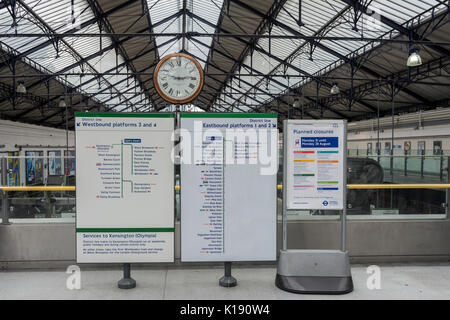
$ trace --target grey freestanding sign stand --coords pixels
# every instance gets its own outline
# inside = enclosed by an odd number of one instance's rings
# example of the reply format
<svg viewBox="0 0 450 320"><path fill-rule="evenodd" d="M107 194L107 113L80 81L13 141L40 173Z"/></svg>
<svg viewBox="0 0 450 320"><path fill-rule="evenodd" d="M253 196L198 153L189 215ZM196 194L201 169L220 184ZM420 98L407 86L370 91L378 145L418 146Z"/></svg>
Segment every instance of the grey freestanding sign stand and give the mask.
<svg viewBox="0 0 450 320"><path fill-rule="evenodd" d="M346 122L344 122L343 157L343 208L341 218L341 250L287 250L287 194L289 186L287 185L288 137L288 124L289 120L285 120L283 124L283 146L284 150L283 181L282 243L282 249L279 256L277 272L275 284L279 288L283 290L296 293L311 294L343 294L353 291L353 284L351 273L348 253L346 249L346 170L347 166L346 161L347 156L346 135Z"/></svg>

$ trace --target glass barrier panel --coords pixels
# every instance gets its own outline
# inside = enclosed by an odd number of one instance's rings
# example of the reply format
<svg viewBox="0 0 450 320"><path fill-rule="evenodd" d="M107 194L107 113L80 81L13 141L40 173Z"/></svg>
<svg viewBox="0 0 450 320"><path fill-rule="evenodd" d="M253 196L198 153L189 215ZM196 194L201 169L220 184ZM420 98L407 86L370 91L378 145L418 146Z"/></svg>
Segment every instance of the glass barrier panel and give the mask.
<svg viewBox="0 0 450 320"><path fill-rule="evenodd" d="M379 190L371 189L369 190L348 190L348 215L352 218L377 219L384 218L393 219L397 218L414 219L418 217L425 218L444 218L448 213L448 208L443 204L448 203L448 189L385 189ZM391 175L391 155L373 155L369 157L355 149L349 151L354 154L358 152L359 156L349 156L347 162L352 171L348 175L348 184L409 183L448 183L447 171L441 171L448 167L448 157L431 155L417 156L413 154L397 156L392 159L394 176ZM73 156L69 157L62 156L65 152L45 152L40 156L35 153L28 155L33 159L27 162L24 156L8 155L8 186L28 186L27 177L34 176L34 186L54 186L75 185L75 160ZM75 191L15 191L8 193L8 208L10 219L44 219L54 221L75 221ZM339 219L340 212L328 210L313 210L297 211L288 211L288 220L319 219ZM279 158L279 169L277 175L277 184L283 185L283 155L280 149ZM175 217L178 221L181 215L180 202L180 191L175 191ZM278 215L281 220L282 206L282 190L277 190ZM176 166L176 173L175 184L180 185L179 166ZM33 161L35 166L38 162L41 168L33 168ZM38 178L40 174L42 170L42 178Z"/></svg>
<svg viewBox="0 0 450 320"><path fill-rule="evenodd" d="M18 219L38 219L42 218L49 219L55 219L55 222L60 219L66 222L74 222L76 210L75 205L75 197L66 194L60 195L45 191L34 191L32 192L12 192L8 193L9 209L9 216L11 220Z"/></svg>
<svg viewBox="0 0 450 320"><path fill-rule="evenodd" d="M424 162L424 174L427 174L433 176L438 176L440 175L441 167L441 161L440 157L425 157Z"/></svg>
<svg viewBox="0 0 450 320"><path fill-rule="evenodd" d="M413 157L408 157L407 162L407 173L413 175L420 175L423 169L422 163L423 164L424 157L420 156L415 156Z"/></svg>
<svg viewBox="0 0 450 320"><path fill-rule="evenodd" d="M444 205L448 200L448 193L447 189L370 189L366 190L348 190L347 193L348 202L347 215L350 219L446 219L448 211ZM301 210L293 211L289 210L287 213L287 220L316 220L339 219L340 211L322 210ZM279 220L281 219L282 207L282 200L278 197L278 204Z"/></svg>
<svg viewBox="0 0 450 320"><path fill-rule="evenodd" d="M34 187L57 186L75 186L75 160L73 150L71 156L68 157L62 156L62 150L49 150L47 151L24 151L25 156L19 156L18 152L8 153L8 186L29 186ZM54 221L74 222L76 210L75 205L75 191L28 191L10 191L7 193L8 199L8 210L11 221L17 220L24 221L24 219L44 219ZM66 171L69 175L64 175Z"/></svg>
<svg viewBox="0 0 450 320"><path fill-rule="evenodd" d="M379 163L384 170L390 170L390 157L388 156L380 156L379 161Z"/></svg>
<svg viewBox="0 0 450 320"><path fill-rule="evenodd" d="M403 172L405 168L405 157L393 157L393 167L394 171L401 171Z"/></svg>
<svg viewBox="0 0 450 320"><path fill-rule="evenodd" d="M448 201L449 189L389 189L347 190L347 196L348 206L347 213L350 219L445 219L448 215L448 209L445 205ZM352 169L353 174L349 173L347 177L348 184L384 184L388 183L399 184L431 184L448 183L447 171L442 171L442 181L440 178L441 170L448 167L448 157L432 156L416 156L412 154L405 155L402 149L403 154L392 157L390 155L348 156L347 161L348 167ZM299 211L289 211L287 213L287 220L339 219L340 212L327 210ZM278 196L278 215L280 220L282 213L282 193L279 189ZM435 166L431 169L430 167L424 168L426 162ZM282 174L278 177L278 183L282 185ZM391 158L393 166L393 171L391 176ZM424 175L420 176L423 169ZM282 172L282 164L279 168Z"/></svg>

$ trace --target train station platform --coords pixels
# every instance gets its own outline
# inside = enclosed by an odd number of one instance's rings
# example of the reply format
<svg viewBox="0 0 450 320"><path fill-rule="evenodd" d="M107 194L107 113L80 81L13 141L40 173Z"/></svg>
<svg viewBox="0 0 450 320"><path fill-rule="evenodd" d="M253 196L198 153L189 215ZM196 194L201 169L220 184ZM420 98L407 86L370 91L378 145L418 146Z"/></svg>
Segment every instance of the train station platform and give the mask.
<svg viewBox="0 0 450 320"><path fill-rule="evenodd" d="M368 289L366 280L371 276L367 272L367 265L352 265L352 273L355 291L344 295L304 295L289 293L278 289L274 284L276 270L273 266L257 267L237 267L233 269L233 275L238 279L238 285L233 288L223 288L218 285L218 280L223 274L223 269L218 267L201 268L197 267L187 268L178 268L140 269L136 267L132 272L132 276L137 282L137 287L130 290L122 290L117 288L117 281L122 277L122 271L118 269L97 269L81 268L81 290L70 290L66 288L66 281L69 275L64 270L32 271L8 271L0 272L0 300L17 299L134 299L164 300L183 299L195 300L199 299L206 300L238 300L242 299L261 300L296 299L300 300L325 299L375 300L380 299L450 299L450 263L425 263L421 264L384 265L380 265L381 276L380 281L380 289Z"/></svg>

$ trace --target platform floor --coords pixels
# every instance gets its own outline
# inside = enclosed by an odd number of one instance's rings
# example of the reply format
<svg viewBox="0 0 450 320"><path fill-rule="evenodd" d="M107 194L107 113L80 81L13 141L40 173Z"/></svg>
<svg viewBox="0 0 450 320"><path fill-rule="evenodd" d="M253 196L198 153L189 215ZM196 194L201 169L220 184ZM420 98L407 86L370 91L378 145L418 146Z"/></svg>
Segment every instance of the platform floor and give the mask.
<svg viewBox="0 0 450 320"><path fill-rule="evenodd" d="M134 269L131 276L137 280L137 288L129 290L118 289L116 285L122 274L121 270L103 270L81 269L81 290L67 290L66 285L66 280L68 276L64 271L0 271L0 300L9 299L190 299L295 299L450 299L450 262L441 264L401 265L380 265L381 271L381 290L369 290L366 285L367 280L366 265L356 265L351 267L355 289L351 294L334 296L320 295L302 295L285 292L275 287L274 280L276 269L272 267L237 267L233 269L233 274L238 280L238 286L231 288L223 288L218 285L218 280L223 273L223 269L217 267L211 268L192 268Z"/></svg>

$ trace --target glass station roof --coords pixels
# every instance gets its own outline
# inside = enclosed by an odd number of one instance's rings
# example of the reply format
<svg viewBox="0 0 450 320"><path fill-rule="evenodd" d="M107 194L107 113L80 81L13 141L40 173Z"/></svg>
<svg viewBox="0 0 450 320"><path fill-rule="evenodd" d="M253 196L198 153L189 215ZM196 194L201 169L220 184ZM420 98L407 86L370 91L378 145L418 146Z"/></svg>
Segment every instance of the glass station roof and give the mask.
<svg viewBox="0 0 450 320"><path fill-rule="evenodd" d="M95 98L98 102L114 108L120 110L124 107L123 101L130 105L139 103L142 98L137 96L128 100L124 93L135 90L141 90L135 78L126 76L127 71L125 67L114 68L118 65L124 65L124 59L120 54L116 56L116 52L112 47L112 41L107 37L102 37L100 42L99 37L66 37L57 43L50 41L46 34L53 33L63 33L76 29L75 33L100 33L99 26L95 22L82 28L82 24L95 19L95 15L87 1L83 0L74 0L74 12L72 21L71 0L53 0L49 1L35 0L26 0L19 3L17 15L17 27L13 27L13 19L8 9L4 8L0 10L0 33L37 34L43 34L38 37L8 38L2 39L2 42L21 53L48 72L52 73L77 74L59 77L86 94L91 95L95 94ZM96 74L113 71L115 75L103 75L97 78ZM81 64L77 62L86 58L86 63ZM77 73L87 73L81 76ZM108 51L103 49L111 47ZM67 8L65 11L60 8ZM98 80L89 81L95 78Z"/></svg>
<svg viewBox="0 0 450 320"><path fill-rule="evenodd" d="M393 29L379 20L382 15L401 25L421 14L421 19L425 19L435 12L432 8L437 7L443 9L446 5L434 0L385 0L363 1L374 13L370 18L364 15L357 22L358 31L352 30L352 7L340 0L313 1L302 1L302 14L301 19L305 26L299 27L298 22L299 0L287 0L275 20L280 23L272 26L271 35L295 35L296 33L288 31L289 28L306 36L349 37L359 37L372 38L387 37L398 35L398 31L388 34ZM337 53L332 54L320 47L315 47L311 54L310 42L304 40L290 39L272 39L269 47L269 38L259 38L257 46L260 50L256 50L244 59L244 65L248 66L252 65L254 70L263 74L275 74L296 76L319 75L328 72L330 68L345 63L336 55L350 57L372 43L368 41L344 41L321 40L319 43ZM244 67L240 71L241 79L246 79L248 84L240 82L240 89L247 94L236 94L232 96L221 93L220 99L230 105L235 105L245 111L250 111L249 105L258 105L274 99L272 95L282 94L290 86L300 86L311 79L297 78L277 77L275 81L266 81L263 76L256 76L254 71ZM283 60L288 59L291 65L301 69L303 73L272 58L263 51ZM227 84L228 87L236 87L239 77L232 77ZM249 76L242 76L242 74L252 74ZM269 35L267 31L263 34Z"/></svg>
<svg viewBox="0 0 450 320"><path fill-rule="evenodd" d="M115 29L117 23L133 26L131 17L148 17L147 30L159 36L153 37L157 52L152 61L145 61L145 65L153 65L165 55L183 50L197 59L207 74L204 90L194 104L201 108L219 111L247 112L290 94L288 88L305 86L317 77L327 75L380 43L369 39L389 39L404 35L397 26L407 29L447 9L446 1L424 0L359 0L359 4L368 7L366 14L354 9L350 0L303 0L299 9L299 0L145 0L18 0L16 6L0 4L0 34L32 34L37 36L0 37L1 49L12 51L37 72L48 74L58 74L57 79L111 110L135 111L137 106L145 106L139 111L158 110L159 98L149 81L145 86L141 78L131 71L129 58L124 57L111 36L98 36L102 31L100 22ZM244 34L220 41L210 36L186 36L186 32L206 34L225 33ZM252 50L248 45L252 38L244 36L256 33L267 36L255 40ZM391 72L390 67L380 66L378 72ZM57 39L55 35L61 33L74 34ZM124 51L129 51L130 45L125 41L122 46ZM121 18L115 22L109 19L111 15ZM77 37L76 34L97 34L92 36ZM344 41L335 39L342 37L354 39ZM300 10L302 26L298 23ZM220 71L224 76L214 74Z"/></svg>
<svg viewBox="0 0 450 320"><path fill-rule="evenodd" d="M183 3L186 2L186 9L190 12L203 18L215 24L217 24L223 4L223 0L196 1L192 0L147 0L152 23L154 24L166 19L175 13L183 10ZM192 55L198 58L200 65L204 68L210 50L204 48L211 46L212 41L212 37L203 37L198 39L206 46L202 46L188 39L185 39L185 50ZM168 54L179 52L183 49L183 40L179 39L169 44L161 45L172 37L161 36L156 39L158 46L159 56L162 57ZM183 15L173 18L153 29L155 33L183 33ZM191 32L208 33L212 34L215 32L214 28L198 20L186 15L185 32Z"/></svg>

